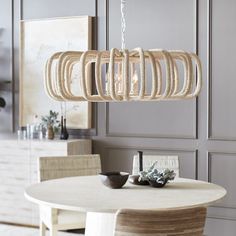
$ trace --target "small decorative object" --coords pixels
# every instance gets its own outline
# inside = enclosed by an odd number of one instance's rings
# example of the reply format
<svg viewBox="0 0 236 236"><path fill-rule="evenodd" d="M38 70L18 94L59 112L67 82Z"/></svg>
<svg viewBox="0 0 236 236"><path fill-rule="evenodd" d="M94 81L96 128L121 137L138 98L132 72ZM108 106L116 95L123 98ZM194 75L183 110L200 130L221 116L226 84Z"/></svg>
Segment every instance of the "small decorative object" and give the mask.
<svg viewBox="0 0 236 236"><path fill-rule="evenodd" d="M27 136L26 134L26 130L21 127L17 132L18 141L19 140L26 140Z"/></svg>
<svg viewBox="0 0 236 236"><path fill-rule="evenodd" d="M52 139L50 140L54 139L54 134L53 127L52 126L48 126L47 128L46 135L47 139Z"/></svg>
<svg viewBox="0 0 236 236"><path fill-rule="evenodd" d="M162 171L157 171L159 170L155 169L155 166L157 162L154 162L152 166L150 167L148 171L141 171L140 174L139 180L144 181L148 181L151 186L156 187L161 187L165 186L166 183L170 180L174 180L174 179L176 175L174 171L172 170L166 169Z"/></svg>
<svg viewBox="0 0 236 236"><path fill-rule="evenodd" d="M132 175L130 176L129 177L129 182L136 185L149 185L149 182L145 180L144 181L140 179L140 176L138 175ZM143 170L143 153L142 151L138 151L139 161L139 171L142 172Z"/></svg>
<svg viewBox="0 0 236 236"><path fill-rule="evenodd" d="M61 116L61 124L60 122L61 130L60 139L63 140L67 140L69 136L69 134L67 130L66 123L66 118L63 119L63 116Z"/></svg>
<svg viewBox="0 0 236 236"><path fill-rule="evenodd" d="M64 118L64 122L63 131L64 140L67 140L69 136L66 125L66 118Z"/></svg>
<svg viewBox="0 0 236 236"><path fill-rule="evenodd" d="M130 173L122 172L103 172L105 173L100 173L99 175L103 184L108 187L113 189L117 189L122 188L122 187L126 182L128 178L129 174Z"/></svg>
<svg viewBox="0 0 236 236"><path fill-rule="evenodd" d="M60 139L63 140L64 139L63 126L64 128L63 123L63 116L61 116L61 120L60 127L61 128Z"/></svg>
<svg viewBox="0 0 236 236"><path fill-rule="evenodd" d="M142 151L138 151L139 159L139 170L140 172L143 171L143 152Z"/></svg>
<svg viewBox="0 0 236 236"><path fill-rule="evenodd" d="M0 108L4 108L6 106L6 102L4 98L0 97Z"/></svg>
<svg viewBox="0 0 236 236"><path fill-rule="evenodd" d="M58 120L57 119L59 113L57 112L53 112L55 111L50 110L49 115L43 116L41 118L41 122L42 126L46 128L47 132L46 130L46 137L49 139L54 139L54 133L57 132L60 125Z"/></svg>
<svg viewBox="0 0 236 236"><path fill-rule="evenodd" d="M36 139L41 138L39 137L43 134L39 134L42 132L42 124L37 123L33 123L31 124L27 124L26 131L27 140L28 139Z"/></svg>

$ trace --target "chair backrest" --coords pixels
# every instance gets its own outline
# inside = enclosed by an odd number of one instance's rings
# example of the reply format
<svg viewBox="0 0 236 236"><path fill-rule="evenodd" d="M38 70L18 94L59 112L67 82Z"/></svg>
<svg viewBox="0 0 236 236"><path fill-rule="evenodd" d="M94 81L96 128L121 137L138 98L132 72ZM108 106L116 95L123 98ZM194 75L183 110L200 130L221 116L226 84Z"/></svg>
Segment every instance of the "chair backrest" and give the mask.
<svg viewBox="0 0 236 236"><path fill-rule="evenodd" d="M156 168L161 171L167 168L168 168L175 171L176 175L176 177L179 177L179 161L178 156L170 156L152 155L143 155L143 170L148 170L149 167L156 161L157 161L155 168ZM132 174L137 175L139 172L139 159L137 155L135 155L133 159L133 167Z"/></svg>
<svg viewBox="0 0 236 236"><path fill-rule="evenodd" d="M47 180L60 178L67 177L77 176L96 175L101 172L101 166L100 155L96 154L91 154L89 155L73 155L69 156L47 157L40 157L39 160L39 181L43 181Z"/></svg>
<svg viewBox="0 0 236 236"><path fill-rule="evenodd" d="M156 211L140 210L122 209L117 212L116 217L115 229L114 236L179 236L202 236L204 230L206 215L206 208L200 207L196 208L179 210L166 210Z"/></svg>

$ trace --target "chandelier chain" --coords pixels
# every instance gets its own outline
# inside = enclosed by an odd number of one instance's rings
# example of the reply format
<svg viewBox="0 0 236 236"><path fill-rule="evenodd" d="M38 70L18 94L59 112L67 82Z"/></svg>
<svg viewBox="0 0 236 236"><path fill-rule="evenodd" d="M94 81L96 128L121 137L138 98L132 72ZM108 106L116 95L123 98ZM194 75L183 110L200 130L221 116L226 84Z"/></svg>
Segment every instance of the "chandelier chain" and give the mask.
<svg viewBox="0 0 236 236"><path fill-rule="evenodd" d="M121 0L121 49L124 50L125 48L125 38L126 22L126 18L125 20L126 15L125 10L126 0Z"/></svg>

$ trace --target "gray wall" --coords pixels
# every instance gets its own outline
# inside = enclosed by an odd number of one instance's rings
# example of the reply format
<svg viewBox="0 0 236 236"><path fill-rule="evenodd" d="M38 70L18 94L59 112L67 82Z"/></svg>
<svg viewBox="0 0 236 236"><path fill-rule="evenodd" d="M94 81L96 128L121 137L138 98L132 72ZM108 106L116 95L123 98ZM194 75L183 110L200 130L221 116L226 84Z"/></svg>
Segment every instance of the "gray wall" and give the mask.
<svg viewBox="0 0 236 236"><path fill-rule="evenodd" d="M12 45L12 41L13 43L12 36L12 28L13 20L11 12L12 10L12 2L8 0L2 0L0 5L5 6L0 8L0 97L4 98L6 102L6 107L0 110L0 132L6 132L12 130L13 120L12 105L13 107L13 97L11 92L12 88L13 68L12 60L12 52L13 54Z"/></svg>
<svg viewBox="0 0 236 236"><path fill-rule="evenodd" d="M203 89L198 99L190 101L162 102L158 103L122 103L98 104L95 108L95 130L97 134L94 138L94 152L102 155L103 166L104 170L123 170L130 171L133 154L138 150L143 150L147 153L168 154L174 154L180 157L181 176L209 181L222 185L228 190L228 195L223 201L210 208L208 213L209 217L207 221L206 234L212 236L230 236L236 235L236 188L235 184L236 148L236 110L235 106L236 96L235 59L236 43L236 1L232 0L137 0L127 0L127 47L132 48L139 46L147 48L184 49L198 53L202 61L204 84ZM8 6L10 1L5 1L1 11L9 11L5 21L8 29L12 19L15 34L10 37L15 48L14 64L9 63L5 68L5 72L13 68L16 91L18 78L17 38L19 18L26 19L75 15L89 15L97 17L97 34L94 39L97 43L98 49L108 49L114 47L120 47L120 23L119 0L31 0L13 1L13 12ZM15 121L17 121L17 92L15 102ZM5 49L11 51L6 42ZM11 79L11 74L4 73ZM13 14L13 19L7 18ZM7 96L12 97L9 91ZM9 117L13 114L9 111ZM6 53L6 61L8 57Z"/></svg>

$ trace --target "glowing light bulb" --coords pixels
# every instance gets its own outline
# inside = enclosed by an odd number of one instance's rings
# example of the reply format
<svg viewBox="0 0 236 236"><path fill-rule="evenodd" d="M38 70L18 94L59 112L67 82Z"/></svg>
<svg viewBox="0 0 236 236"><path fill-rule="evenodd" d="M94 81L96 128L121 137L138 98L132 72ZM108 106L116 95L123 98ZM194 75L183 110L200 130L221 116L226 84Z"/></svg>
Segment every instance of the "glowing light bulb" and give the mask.
<svg viewBox="0 0 236 236"><path fill-rule="evenodd" d="M131 79L131 85L130 94L133 95L137 95L138 93L138 75L136 71L133 73L133 75Z"/></svg>
<svg viewBox="0 0 236 236"><path fill-rule="evenodd" d="M105 90L107 95L111 94L110 93L110 88L109 90L110 86L110 78L109 80L110 75L108 71L106 74L105 81Z"/></svg>

